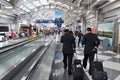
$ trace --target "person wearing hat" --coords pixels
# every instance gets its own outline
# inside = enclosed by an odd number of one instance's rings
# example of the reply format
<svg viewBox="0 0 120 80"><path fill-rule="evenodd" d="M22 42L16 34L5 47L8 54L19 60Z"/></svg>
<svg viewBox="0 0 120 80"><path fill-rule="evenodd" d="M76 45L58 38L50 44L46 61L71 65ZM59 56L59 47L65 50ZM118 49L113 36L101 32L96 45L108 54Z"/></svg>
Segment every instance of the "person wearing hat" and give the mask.
<svg viewBox="0 0 120 80"><path fill-rule="evenodd" d="M64 30L65 34L61 37L61 43L63 43L62 51L63 55L63 57L64 69L66 69L68 65L68 74L70 75L73 73L71 72L72 66L73 54L74 54L76 46L75 41L75 39L73 35L69 34L69 30L67 29ZM67 62L68 60L68 64Z"/></svg>
<svg viewBox="0 0 120 80"><path fill-rule="evenodd" d="M100 41L97 36L97 35L92 33L91 30L91 28L87 28L87 34L84 35L82 44L85 45L84 48L84 57L83 62L83 66L85 69L87 65L87 61L89 58L89 64L90 64L89 69L89 73L91 76L92 72L92 66L91 65L93 64L94 56L94 52L93 51L95 46L98 47L100 43Z"/></svg>

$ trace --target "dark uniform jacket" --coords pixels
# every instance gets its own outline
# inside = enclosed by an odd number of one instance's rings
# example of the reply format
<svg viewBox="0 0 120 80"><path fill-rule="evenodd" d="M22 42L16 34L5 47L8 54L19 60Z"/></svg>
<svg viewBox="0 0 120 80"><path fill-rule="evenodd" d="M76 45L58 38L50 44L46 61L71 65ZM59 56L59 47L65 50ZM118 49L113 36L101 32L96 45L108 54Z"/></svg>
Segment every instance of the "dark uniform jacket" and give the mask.
<svg viewBox="0 0 120 80"><path fill-rule="evenodd" d="M68 34L64 34L61 38L61 43L63 43L63 45L62 50L63 54L71 54L75 51L72 49L76 47L75 43L75 39L73 35Z"/></svg>
<svg viewBox="0 0 120 80"><path fill-rule="evenodd" d="M82 44L85 45L84 50L84 54L89 54L93 53L93 49L95 46L98 47L100 43L100 41L97 36L97 35L92 33L88 33L84 35Z"/></svg>

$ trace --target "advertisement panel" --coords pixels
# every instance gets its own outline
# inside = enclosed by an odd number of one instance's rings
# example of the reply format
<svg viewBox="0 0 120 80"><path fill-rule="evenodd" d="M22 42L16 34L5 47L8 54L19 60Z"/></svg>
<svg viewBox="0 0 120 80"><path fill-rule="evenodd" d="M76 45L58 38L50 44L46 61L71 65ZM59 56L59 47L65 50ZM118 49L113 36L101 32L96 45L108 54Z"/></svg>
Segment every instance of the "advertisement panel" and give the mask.
<svg viewBox="0 0 120 80"><path fill-rule="evenodd" d="M114 25L113 22L106 22L102 23L99 23L98 26L98 31L97 32L98 36L107 37L109 42L109 45L112 45L112 42L113 30Z"/></svg>

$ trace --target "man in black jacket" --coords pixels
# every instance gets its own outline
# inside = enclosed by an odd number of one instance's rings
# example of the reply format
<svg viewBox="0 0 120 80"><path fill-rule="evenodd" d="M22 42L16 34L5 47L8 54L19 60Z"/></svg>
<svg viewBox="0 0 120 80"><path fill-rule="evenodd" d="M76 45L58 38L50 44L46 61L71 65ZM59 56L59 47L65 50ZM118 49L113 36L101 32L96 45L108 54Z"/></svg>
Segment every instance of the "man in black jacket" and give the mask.
<svg viewBox="0 0 120 80"><path fill-rule="evenodd" d="M91 76L92 69L91 65L92 65L94 58L94 51L93 51L96 46L97 48L100 43L100 40L98 38L96 34L91 33L91 28L87 28L87 34L85 34L83 38L83 42L82 42L84 46L85 44L84 51L84 57L83 62L83 66L85 69L87 65L87 61L89 57L89 62L90 64L89 69L89 73Z"/></svg>
<svg viewBox="0 0 120 80"><path fill-rule="evenodd" d="M75 50L76 46L75 43L75 39L73 35L69 34L69 30L67 29L64 30L65 34L61 37L61 43L63 43L63 44L62 50L63 54L64 59L63 57L64 69L66 69L67 67L67 61L68 59L68 74L71 75L72 64L73 54Z"/></svg>

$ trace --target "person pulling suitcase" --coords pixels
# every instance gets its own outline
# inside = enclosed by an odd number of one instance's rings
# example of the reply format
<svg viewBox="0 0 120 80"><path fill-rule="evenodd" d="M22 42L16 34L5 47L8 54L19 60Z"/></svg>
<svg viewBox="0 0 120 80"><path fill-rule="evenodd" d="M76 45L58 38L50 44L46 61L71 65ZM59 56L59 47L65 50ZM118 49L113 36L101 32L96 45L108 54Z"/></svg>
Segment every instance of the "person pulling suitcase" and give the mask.
<svg viewBox="0 0 120 80"><path fill-rule="evenodd" d="M73 35L69 34L69 30L67 29L64 30L65 34L61 37L61 43L63 43L62 51L63 55L63 59L64 67L65 70L68 66L68 74L71 75L72 73L72 67L73 55L75 51L76 46L75 41L75 39ZM68 61L68 62L67 63L67 61Z"/></svg>
<svg viewBox="0 0 120 80"><path fill-rule="evenodd" d="M94 54L93 51L95 46L98 47L100 43L100 41L97 36L97 35L92 33L91 30L91 28L87 28L87 34L84 35L83 38L82 44L84 45L84 57L83 62L83 66L86 70L87 64L87 60L89 59L90 66L89 67L89 73L91 76L92 72L92 66L94 58Z"/></svg>

